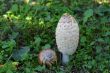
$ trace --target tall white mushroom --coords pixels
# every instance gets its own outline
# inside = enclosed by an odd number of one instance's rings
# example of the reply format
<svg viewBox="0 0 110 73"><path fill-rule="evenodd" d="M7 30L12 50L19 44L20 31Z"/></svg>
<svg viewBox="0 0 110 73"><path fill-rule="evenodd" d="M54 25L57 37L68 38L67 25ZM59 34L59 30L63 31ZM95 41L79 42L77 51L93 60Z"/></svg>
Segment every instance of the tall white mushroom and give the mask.
<svg viewBox="0 0 110 73"><path fill-rule="evenodd" d="M64 64L68 63L69 59L69 55L72 55L76 50L78 45L79 39L79 28L78 24L73 16L72 16L67 13L63 14L63 15L60 19L57 26L56 31L55 35L56 33L56 41L58 48L58 49L62 54L62 61Z"/></svg>

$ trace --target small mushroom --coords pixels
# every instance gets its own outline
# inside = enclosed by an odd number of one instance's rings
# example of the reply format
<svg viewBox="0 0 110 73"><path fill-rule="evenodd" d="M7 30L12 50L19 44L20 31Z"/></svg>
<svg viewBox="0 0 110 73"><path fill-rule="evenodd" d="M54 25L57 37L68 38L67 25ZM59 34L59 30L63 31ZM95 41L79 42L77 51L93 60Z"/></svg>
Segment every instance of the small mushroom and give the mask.
<svg viewBox="0 0 110 73"><path fill-rule="evenodd" d="M79 28L78 24L73 16L72 16L67 13L63 14L63 15L60 19L57 26L56 31L55 35L56 33L56 42L58 49L62 54L62 60L63 64L64 64L68 63L69 59L69 55L72 55L76 50L78 45L79 39Z"/></svg>
<svg viewBox="0 0 110 73"><path fill-rule="evenodd" d="M42 50L39 54L38 56L39 60L39 63L44 65L51 66L52 66L52 63L53 65L56 61L57 63L57 57L55 51L54 51L50 49L44 49L46 50Z"/></svg>

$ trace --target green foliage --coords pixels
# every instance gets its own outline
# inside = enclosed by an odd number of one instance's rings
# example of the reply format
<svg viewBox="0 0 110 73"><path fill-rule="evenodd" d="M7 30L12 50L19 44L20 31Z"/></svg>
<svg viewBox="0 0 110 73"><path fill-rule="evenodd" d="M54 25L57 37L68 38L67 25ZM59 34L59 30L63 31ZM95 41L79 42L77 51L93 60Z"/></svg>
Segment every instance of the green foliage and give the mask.
<svg viewBox="0 0 110 73"><path fill-rule="evenodd" d="M16 45L16 44L15 40L14 40L10 39L12 40L2 42L2 49L3 49L11 53L13 49Z"/></svg>
<svg viewBox="0 0 110 73"><path fill-rule="evenodd" d="M17 12L18 10L18 5L17 4L13 4L11 10L13 12Z"/></svg>
<svg viewBox="0 0 110 73"><path fill-rule="evenodd" d="M40 65L36 67L35 70L40 71L41 71L45 70L45 66L40 66Z"/></svg>
<svg viewBox="0 0 110 73"><path fill-rule="evenodd" d="M30 49L29 47L23 47L18 50L15 50L12 55L12 57L16 60L26 60L28 56L28 51L29 53Z"/></svg>
<svg viewBox="0 0 110 73"><path fill-rule="evenodd" d="M84 12L83 25L86 21L87 23L88 18L92 16L93 16L93 10L91 9L89 9Z"/></svg>
<svg viewBox="0 0 110 73"><path fill-rule="evenodd" d="M0 73L11 73L15 72L16 68L14 64L12 63L14 62L8 62L6 63L5 63L3 67L0 67Z"/></svg>
<svg viewBox="0 0 110 73"><path fill-rule="evenodd" d="M23 0L1 0L0 3L0 73L32 73L36 72L41 73L68 73L72 72L77 73L110 73L110 5L109 3L105 3L99 4L100 3L93 1L95 0L79 0L81 1L75 0L70 0L71 2L67 4L65 4L66 0L63 2L65 0L30 0L29 3L24 3ZM53 49L57 52L58 51L56 46L55 37L55 31L58 21L63 13L65 13L65 12L69 13L75 17L79 24L80 30L80 37L78 49L76 50L75 54L71 56L71 60L67 66L67 67L62 68L60 65L60 61L58 58L58 61L56 65L54 65L50 68L43 66L39 65L38 60L38 54L42 49L46 49L49 48ZM15 67L15 63L20 63L16 66ZM101 1L105 1L107 0L103 0ZM59 57L59 53L58 56Z"/></svg>

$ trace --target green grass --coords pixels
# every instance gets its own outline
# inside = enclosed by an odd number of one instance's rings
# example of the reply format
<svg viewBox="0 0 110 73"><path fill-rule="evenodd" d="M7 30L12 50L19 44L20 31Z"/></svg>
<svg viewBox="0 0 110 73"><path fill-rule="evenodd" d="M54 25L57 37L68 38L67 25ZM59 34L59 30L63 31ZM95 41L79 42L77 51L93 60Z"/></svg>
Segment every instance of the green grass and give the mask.
<svg viewBox="0 0 110 73"><path fill-rule="evenodd" d="M73 72L78 73L110 73L110 4L106 2L101 4L98 3L93 0L68 0L72 2L63 2L63 0L35 0L36 4L32 6L32 0L27 4L25 3L21 0L14 0L16 1L10 0L1 0L0 2L0 73L35 73L33 72L42 73L69 73ZM43 49L50 48L54 50L58 53L55 40L55 30L58 22L60 18L63 13L68 13L74 16L78 22L80 29L80 37L78 49L76 50L75 54L70 57L71 59L69 63L64 69L61 66L60 61L58 58L58 63L54 65L50 68L43 66L38 63L38 53ZM106 0L104 1L108 1L110 0ZM1 66L2 64L3 66L2 68Z"/></svg>

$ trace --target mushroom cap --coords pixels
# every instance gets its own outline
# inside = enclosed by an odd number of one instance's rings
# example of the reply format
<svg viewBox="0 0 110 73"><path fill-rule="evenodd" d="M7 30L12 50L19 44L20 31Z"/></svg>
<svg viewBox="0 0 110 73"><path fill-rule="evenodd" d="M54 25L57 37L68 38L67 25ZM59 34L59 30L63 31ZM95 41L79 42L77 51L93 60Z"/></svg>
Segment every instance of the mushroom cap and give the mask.
<svg viewBox="0 0 110 73"><path fill-rule="evenodd" d="M50 49L44 49L46 50L42 50L39 54L38 59L39 57L39 63L42 64L50 66L55 62L57 61L57 57L55 51L54 51Z"/></svg>
<svg viewBox="0 0 110 73"><path fill-rule="evenodd" d="M78 45L79 39L79 28L78 24L75 19L75 18L70 15L67 13L63 14L63 15L60 19L57 26L56 31L55 35L56 33L56 41L58 48L59 51L64 54L71 55L75 52Z"/></svg>

